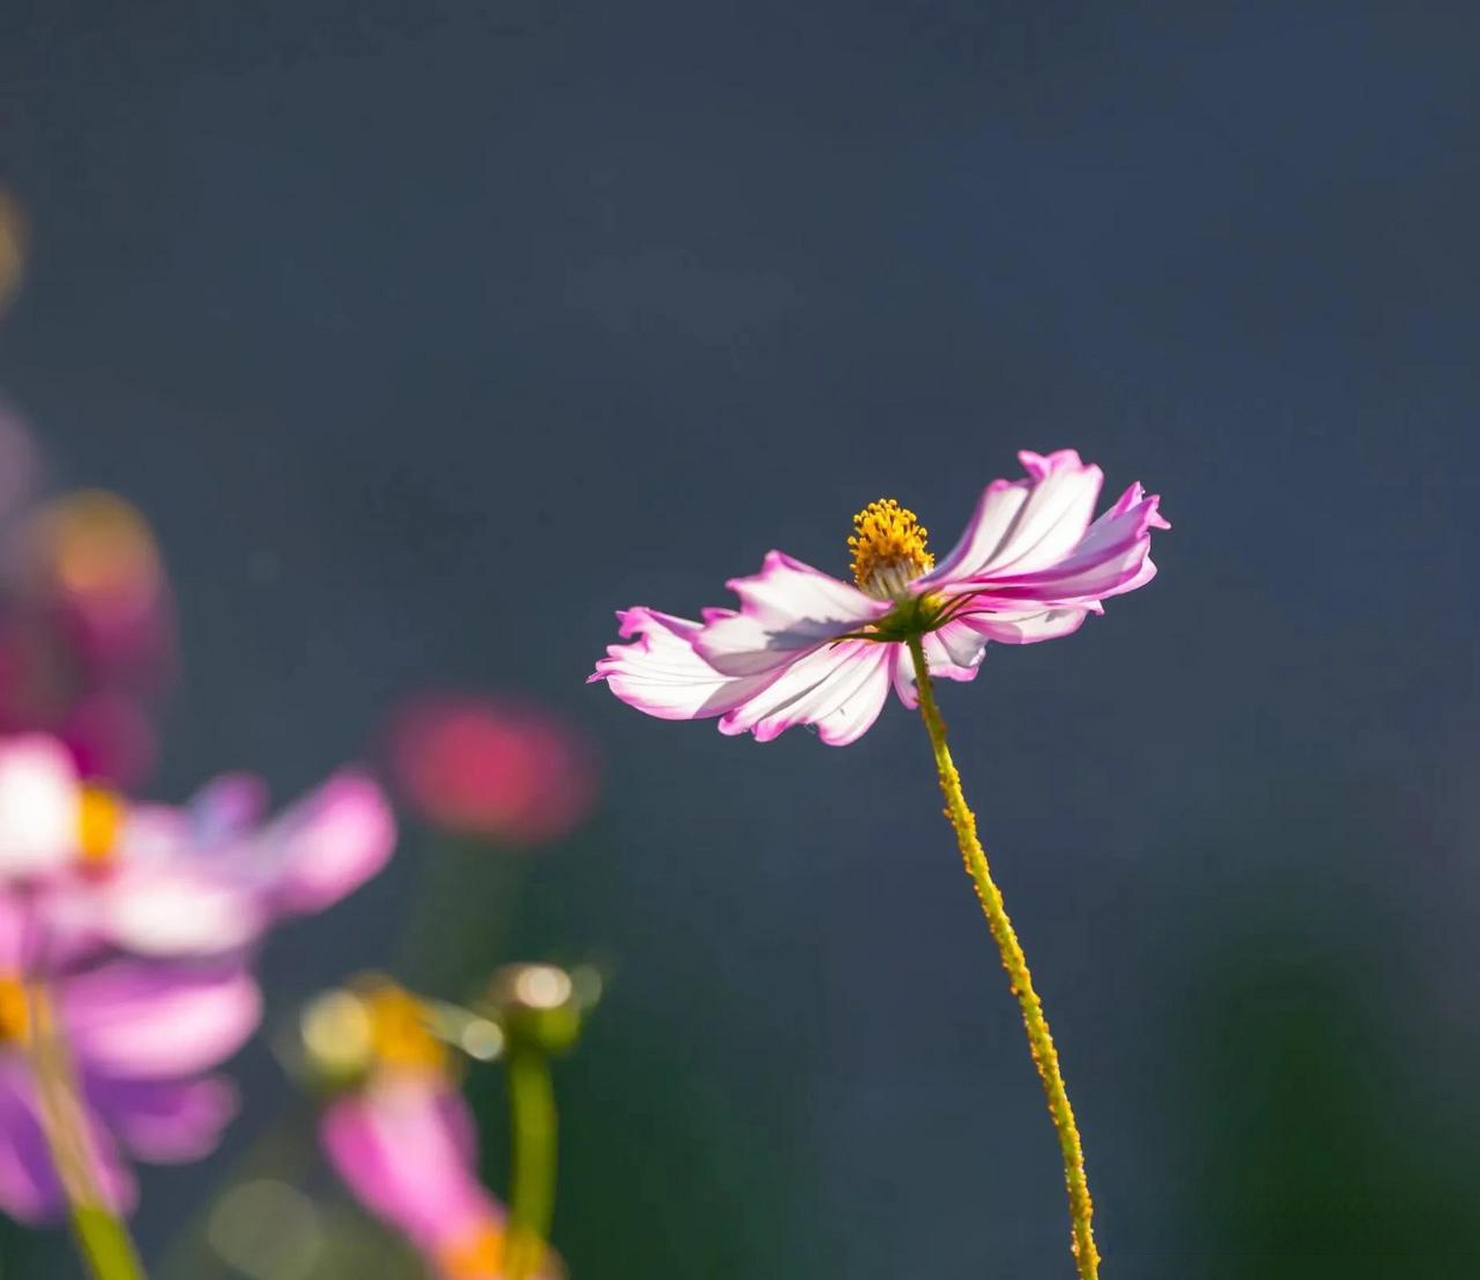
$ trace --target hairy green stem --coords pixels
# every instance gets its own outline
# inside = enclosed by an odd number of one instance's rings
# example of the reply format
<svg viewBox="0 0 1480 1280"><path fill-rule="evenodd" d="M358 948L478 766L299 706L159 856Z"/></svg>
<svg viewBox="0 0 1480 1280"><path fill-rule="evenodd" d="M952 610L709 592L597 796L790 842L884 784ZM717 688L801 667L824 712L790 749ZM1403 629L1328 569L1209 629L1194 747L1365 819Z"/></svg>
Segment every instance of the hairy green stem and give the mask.
<svg viewBox="0 0 1480 1280"><path fill-rule="evenodd" d="M957 837L959 848L1009 979L1009 986L1019 1004L1031 1055L1040 1078L1061 1151L1072 1226L1071 1247L1080 1280L1097 1280L1099 1256L1092 1233L1092 1203L1086 1178L1081 1140L1059 1065L1058 1054L1023 951L991 873L986 854L977 835L975 817L966 802L959 775L947 746L945 725L938 708L920 637L912 635L907 641L916 676L921 714L930 738L947 817Z"/></svg>

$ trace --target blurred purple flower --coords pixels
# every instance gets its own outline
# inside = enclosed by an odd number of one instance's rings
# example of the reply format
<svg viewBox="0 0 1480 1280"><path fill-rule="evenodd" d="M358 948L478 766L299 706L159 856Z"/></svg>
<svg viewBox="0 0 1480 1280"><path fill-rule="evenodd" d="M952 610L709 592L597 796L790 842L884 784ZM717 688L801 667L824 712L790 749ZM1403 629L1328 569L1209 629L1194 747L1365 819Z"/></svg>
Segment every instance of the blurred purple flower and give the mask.
<svg viewBox="0 0 1480 1280"><path fill-rule="evenodd" d="M51 954L70 957L112 947L145 956L212 955L245 947L280 918L318 912L333 904L382 869L396 841L393 816L378 785L353 770L342 771L273 818L265 818L265 789L257 778L230 774L206 786L187 806L128 805L112 793L82 782L67 751L55 740L36 733L0 740L0 882L26 884L41 911Z"/></svg>
<svg viewBox="0 0 1480 1280"><path fill-rule="evenodd" d="M500 1280L507 1212L477 1179L476 1131L472 1115L451 1074L447 1048L430 1032L431 1012L413 996L388 982L379 981L356 992L337 992L320 1000L305 1023L309 1046L323 1062L355 1065L350 1084L326 1106L319 1134L326 1156L347 1187L369 1210L407 1238L443 1280Z"/></svg>
<svg viewBox="0 0 1480 1280"><path fill-rule="evenodd" d="M518 846L532 846L568 835L588 814L596 797L598 773L595 750L583 734L538 706L483 696L436 693L420 695L406 703L393 718L389 746L391 773L399 793L419 816L446 830Z"/></svg>
<svg viewBox="0 0 1480 1280"><path fill-rule="evenodd" d="M101 490L72 493L22 512L0 547L0 732L39 729L53 733L67 744L84 775L132 788L152 767L155 751L154 711L173 681L177 658L173 599L154 538L143 516L122 498ZM22 429L11 419L4 426L7 440Z"/></svg>
<svg viewBox="0 0 1480 1280"><path fill-rule="evenodd" d="M235 1053L257 1025L261 1013L259 991L240 961L191 966L113 959L85 966L53 968L36 948L35 905L15 889L0 889L0 1210L25 1223L60 1217L67 1199L48 1150L43 1109L31 1052L36 1032L33 1001L45 998L64 1038L77 1088L75 1124L94 1183L111 1210L129 1212L137 1194L125 1156L157 1164L197 1160L213 1149L236 1108L235 1091L227 1080L204 1074Z"/></svg>

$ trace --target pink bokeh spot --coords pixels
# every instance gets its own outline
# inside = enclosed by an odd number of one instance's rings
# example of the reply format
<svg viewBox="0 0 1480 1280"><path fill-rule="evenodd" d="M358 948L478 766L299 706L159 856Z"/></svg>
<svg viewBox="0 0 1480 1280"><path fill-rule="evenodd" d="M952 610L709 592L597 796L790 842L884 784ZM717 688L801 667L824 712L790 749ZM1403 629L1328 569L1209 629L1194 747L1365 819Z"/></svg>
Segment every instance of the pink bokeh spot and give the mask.
<svg viewBox="0 0 1480 1280"><path fill-rule="evenodd" d="M422 695L405 704L392 720L388 756L395 785L407 804L428 822L453 832L519 846L539 845L568 835L590 812L597 792L598 770L595 750L581 732L534 705L485 696L436 693Z"/></svg>

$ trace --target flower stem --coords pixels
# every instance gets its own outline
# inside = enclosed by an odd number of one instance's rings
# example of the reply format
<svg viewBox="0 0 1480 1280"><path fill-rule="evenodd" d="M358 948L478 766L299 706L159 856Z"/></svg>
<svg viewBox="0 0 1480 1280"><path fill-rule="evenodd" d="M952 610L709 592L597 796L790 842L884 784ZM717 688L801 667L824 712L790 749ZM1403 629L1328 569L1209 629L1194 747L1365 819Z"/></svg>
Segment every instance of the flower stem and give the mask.
<svg viewBox="0 0 1480 1280"><path fill-rule="evenodd" d="M31 1055L36 1082L42 1131L59 1181L67 1198L74 1243L94 1280L147 1280L126 1225L108 1209L97 1183L80 1093L70 1055L57 1023L50 994L39 982L26 989L31 1027Z"/></svg>
<svg viewBox="0 0 1480 1280"><path fill-rule="evenodd" d="M1097 1280L1099 1256L1092 1234L1092 1204L1085 1172L1081 1140L1059 1066L1058 1055L1025 956L1005 908L1003 897L992 879L987 858L977 834L975 818L964 797L960 777L947 747L945 725L939 711L920 638L914 635L907 640L916 676L921 714L930 737L941 789L946 801L945 815L955 832L966 869L973 882L991 933L997 944L1012 993L1018 999L1033 1061L1040 1078L1062 1154L1072 1225L1071 1246L1080 1280Z"/></svg>
<svg viewBox="0 0 1480 1280"><path fill-rule="evenodd" d="M506 1280L523 1280L539 1271L553 1217L557 1161L557 1115L548 1057L540 1046L516 1042L512 1047L506 1063L513 1143L513 1164L505 1270Z"/></svg>

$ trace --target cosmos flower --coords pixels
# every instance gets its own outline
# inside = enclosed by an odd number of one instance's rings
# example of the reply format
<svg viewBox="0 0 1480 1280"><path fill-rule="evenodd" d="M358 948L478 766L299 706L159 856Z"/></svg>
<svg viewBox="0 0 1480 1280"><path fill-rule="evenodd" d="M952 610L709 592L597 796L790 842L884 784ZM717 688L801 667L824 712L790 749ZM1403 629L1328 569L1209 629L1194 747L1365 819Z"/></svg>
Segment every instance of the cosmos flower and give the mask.
<svg viewBox="0 0 1480 1280"><path fill-rule="evenodd" d="M310 1008L303 1024L308 1051L343 1086L323 1110L319 1136L327 1158L344 1183L366 1208L408 1239L442 1280L500 1280L508 1213L477 1179L476 1131L471 1112L457 1087L448 1047L428 1029L433 1015L418 999L388 981L378 980L355 991L332 992Z"/></svg>
<svg viewBox="0 0 1480 1280"><path fill-rule="evenodd" d="M127 1213L136 1199L135 1184L124 1155L158 1164L198 1160L213 1149L236 1108L235 1092L226 1080L204 1074L237 1051L258 1023L261 1005L257 988L241 963L163 964L124 959L56 970L34 947L33 903L13 888L0 891L0 1211L26 1223L58 1218L68 1201L45 1138L46 1111L32 1053L41 1034L39 1012L43 1007L64 1041L76 1092L66 1097L89 1180L110 1210Z"/></svg>
<svg viewBox="0 0 1480 1280"><path fill-rule="evenodd" d="M28 734L0 740L0 883L24 884L33 898L53 957L109 947L151 956L219 954L249 945L279 918L323 911L382 868L394 845L394 821L380 789L364 775L343 770L275 817L265 818L265 789L256 778L229 774L206 786L187 806L131 805L113 792L82 782L66 748L46 735Z"/></svg>
<svg viewBox="0 0 1480 1280"><path fill-rule="evenodd" d="M916 516L890 499L871 504L854 518L852 583L845 583L776 550L768 554L758 575L729 581L742 607L705 610L699 623L640 606L617 613L627 644L612 645L589 679L606 682L617 697L649 715L667 719L719 718L720 732L768 741L795 724L812 725L825 743L851 744L875 722L892 687L905 706L915 707L918 695L907 640L919 638L932 676L961 681L974 679L989 642L1024 645L1071 634L1107 599L1146 584L1156 571L1149 557L1150 529L1170 527L1137 482L1106 512L1091 523L1103 473L1070 449L1048 454L1020 453L1026 478L988 484L956 547L937 565Z"/></svg>
<svg viewBox="0 0 1480 1280"><path fill-rule="evenodd" d="M394 717L389 738L390 772L406 801L426 820L449 831L522 847L545 843L567 835L588 815L596 795L597 768L595 750L577 730L535 704L483 696L429 692L407 702Z"/></svg>

